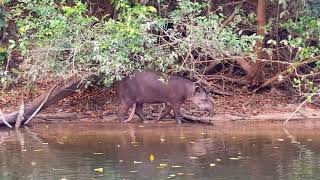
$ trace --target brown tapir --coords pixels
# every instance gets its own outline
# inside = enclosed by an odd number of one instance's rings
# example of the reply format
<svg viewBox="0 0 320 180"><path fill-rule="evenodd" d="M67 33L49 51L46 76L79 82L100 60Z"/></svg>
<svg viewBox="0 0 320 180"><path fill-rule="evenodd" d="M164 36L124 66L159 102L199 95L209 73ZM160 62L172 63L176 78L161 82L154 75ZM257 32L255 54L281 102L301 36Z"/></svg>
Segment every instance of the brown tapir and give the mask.
<svg viewBox="0 0 320 180"><path fill-rule="evenodd" d="M117 94L120 104L118 108L118 115L121 121L125 123L125 115L128 111L130 107L136 107L135 113L139 116L142 121L145 121L146 119L143 114L143 103L149 103L153 104L158 103L165 103L166 105L165 109L159 117L158 120L169 114L172 107L177 123L181 124L180 113L180 106L184 101L188 99L195 103L201 110L205 110L209 112L212 117L213 113L213 105L206 94L203 89L190 80L181 76L169 75L164 74L152 71L147 70L145 71L137 71L131 75L126 77L117 83Z"/></svg>

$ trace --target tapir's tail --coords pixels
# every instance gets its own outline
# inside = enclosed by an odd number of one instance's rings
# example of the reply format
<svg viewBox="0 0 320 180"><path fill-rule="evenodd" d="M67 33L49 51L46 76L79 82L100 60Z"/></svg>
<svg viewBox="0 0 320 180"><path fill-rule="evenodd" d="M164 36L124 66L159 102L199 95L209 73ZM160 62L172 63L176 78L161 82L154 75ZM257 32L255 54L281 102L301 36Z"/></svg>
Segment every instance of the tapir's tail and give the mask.
<svg viewBox="0 0 320 180"><path fill-rule="evenodd" d="M127 120L124 121L125 123L131 121L131 119L132 119L135 112L136 107L136 103L134 104L133 105L133 106L129 116Z"/></svg>

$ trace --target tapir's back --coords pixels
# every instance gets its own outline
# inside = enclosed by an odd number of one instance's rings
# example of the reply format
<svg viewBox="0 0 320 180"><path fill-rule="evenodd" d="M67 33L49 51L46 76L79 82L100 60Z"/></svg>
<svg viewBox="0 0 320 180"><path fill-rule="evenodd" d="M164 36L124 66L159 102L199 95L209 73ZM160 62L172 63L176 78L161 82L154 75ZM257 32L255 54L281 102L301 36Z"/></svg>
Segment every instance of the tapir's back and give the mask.
<svg viewBox="0 0 320 180"><path fill-rule="evenodd" d="M119 82L117 91L119 99L123 98L137 102L148 103L160 103L165 102L180 101L184 100L187 96L192 94L193 82L185 78L178 76L172 76L152 71L137 71L132 75L128 76Z"/></svg>

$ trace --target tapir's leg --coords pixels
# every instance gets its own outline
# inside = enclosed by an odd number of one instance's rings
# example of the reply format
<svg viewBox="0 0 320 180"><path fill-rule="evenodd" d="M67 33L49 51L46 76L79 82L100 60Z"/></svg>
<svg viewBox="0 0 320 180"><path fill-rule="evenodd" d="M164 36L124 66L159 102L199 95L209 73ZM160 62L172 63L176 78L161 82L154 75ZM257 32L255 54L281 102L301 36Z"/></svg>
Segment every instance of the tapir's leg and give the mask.
<svg viewBox="0 0 320 180"><path fill-rule="evenodd" d="M132 107L134 103L132 102L128 103L128 102L121 101L123 102L120 102L119 107L117 113L118 117L120 118L121 122L125 122L125 117L130 107Z"/></svg>
<svg viewBox="0 0 320 180"><path fill-rule="evenodd" d="M156 122L157 122L161 119L163 118L170 113L171 110L171 106L169 104L165 103L165 108L158 118L157 118Z"/></svg>
<svg viewBox="0 0 320 180"><path fill-rule="evenodd" d="M143 103L137 103L136 108L136 113L142 121L147 121L147 120L144 115L143 112Z"/></svg>
<svg viewBox="0 0 320 180"><path fill-rule="evenodd" d="M178 124L179 124L183 123L181 122L180 111L180 103L173 103L175 104L171 104L175 117L176 120Z"/></svg>

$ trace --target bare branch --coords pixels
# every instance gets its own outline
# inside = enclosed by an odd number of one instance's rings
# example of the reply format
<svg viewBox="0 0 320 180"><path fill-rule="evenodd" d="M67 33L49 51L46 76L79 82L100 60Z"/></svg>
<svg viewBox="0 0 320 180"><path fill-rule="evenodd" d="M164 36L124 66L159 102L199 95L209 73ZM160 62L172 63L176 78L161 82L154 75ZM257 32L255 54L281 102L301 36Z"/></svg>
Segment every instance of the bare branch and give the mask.
<svg viewBox="0 0 320 180"><path fill-rule="evenodd" d="M10 128L14 128L5 120L5 118L1 110L0 109L0 114L1 118L0 119L2 120L4 124Z"/></svg>

